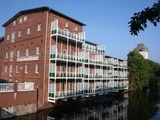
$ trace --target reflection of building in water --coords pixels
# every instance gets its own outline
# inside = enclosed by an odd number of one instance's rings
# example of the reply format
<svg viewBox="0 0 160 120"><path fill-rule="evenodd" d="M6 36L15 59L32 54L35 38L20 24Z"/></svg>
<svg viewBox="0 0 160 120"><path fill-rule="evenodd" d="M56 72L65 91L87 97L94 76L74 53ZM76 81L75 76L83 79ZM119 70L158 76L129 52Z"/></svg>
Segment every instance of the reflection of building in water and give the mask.
<svg viewBox="0 0 160 120"><path fill-rule="evenodd" d="M67 114L59 120L93 120L91 119L98 120L107 120L105 119L114 120L126 120L127 118L127 111L128 101L126 98L125 100L120 102L116 101L114 101L111 105L107 106L109 105L100 105L88 107L83 107L79 113L77 112L72 112L71 114ZM48 116L47 119L48 120L54 120L57 118Z"/></svg>

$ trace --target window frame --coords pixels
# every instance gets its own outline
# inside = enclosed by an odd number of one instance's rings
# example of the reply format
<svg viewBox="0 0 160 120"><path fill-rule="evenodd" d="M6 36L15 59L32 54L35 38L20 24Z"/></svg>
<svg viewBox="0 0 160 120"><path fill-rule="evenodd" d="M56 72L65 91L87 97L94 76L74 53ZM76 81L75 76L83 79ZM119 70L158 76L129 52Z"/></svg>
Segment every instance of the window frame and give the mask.
<svg viewBox="0 0 160 120"><path fill-rule="evenodd" d="M37 30L38 32L42 30L42 24L40 22L37 26Z"/></svg>
<svg viewBox="0 0 160 120"><path fill-rule="evenodd" d="M31 34L31 30L29 26L27 29L27 35Z"/></svg>
<svg viewBox="0 0 160 120"><path fill-rule="evenodd" d="M40 70L39 69L39 64L35 64L35 73L38 74Z"/></svg>
<svg viewBox="0 0 160 120"><path fill-rule="evenodd" d="M28 73L29 69L29 68L28 64L25 64L25 73Z"/></svg>

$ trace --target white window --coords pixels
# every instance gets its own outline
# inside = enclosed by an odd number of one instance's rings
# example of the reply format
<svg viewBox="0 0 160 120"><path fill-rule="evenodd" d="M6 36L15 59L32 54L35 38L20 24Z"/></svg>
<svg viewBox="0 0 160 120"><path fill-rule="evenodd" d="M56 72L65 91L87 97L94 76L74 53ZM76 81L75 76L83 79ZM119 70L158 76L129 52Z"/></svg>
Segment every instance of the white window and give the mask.
<svg viewBox="0 0 160 120"><path fill-rule="evenodd" d="M74 29L76 32L77 30L77 26L75 24Z"/></svg>
<svg viewBox="0 0 160 120"><path fill-rule="evenodd" d="M68 35L67 36L69 35L69 30L65 28L64 29L64 35Z"/></svg>
<svg viewBox="0 0 160 120"><path fill-rule="evenodd" d="M9 66L5 65L5 73L7 73L8 69L8 67Z"/></svg>
<svg viewBox="0 0 160 120"><path fill-rule="evenodd" d="M22 18L19 19L19 24L22 24Z"/></svg>
<svg viewBox="0 0 160 120"><path fill-rule="evenodd" d="M39 23L37 27L37 31L41 31L41 27L42 27L40 23Z"/></svg>
<svg viewBox="0 0 160 120"><path fill-rule="evenodd" d="M26 51L26 56L29 56L29 48L27 48Z"/></svg>
<svg viewBox="0 0 160 120"><path fill-rule="evenodd" d="M63 57L66 58L67 58L67 50L65 49L63 49Z"/></svg>
<svg viewBox="0 0 160 120"><path fill-rule="evenodd" d="M11 38L11 42L15 42L15 32L13 32Z"/></svg>
<svg viewBox="0 0 160 120"><path fill-rule="evenodd" d="M28 73L28 69L29 69L27 64L26 66L25 64L25 73Z"/></svg>
<svg viewBox="0 0 160 120"><path fill-rule="evenodd" d="M8 41L10 36L8 35L7 35L7 39Z"/></svg>
<svg viewBox="0 0 160 120"><path fill-rule="evenodd" d="M16 21L14 21L13 24L14 27L16 25Z"/></svg>
<svg viewBox="0 0 160 120"><path fill-rule="evenodd" d="M20 72L19 71L19 65L16 65L16 73Z"/></svg>
<svg viewBox="0 0 160 120"><path fill-rule="evenodd" d="M40 54L40 47L38 45L36 48L36 54Z"/></svg>
<svg viewBox="0 0 160 120"><path fill-rule="evenodd" d="M13 73L13 65L10 65L9 72L9 77L12 77Z"/></svg>
<svg viewBox="0 0 160 120"><path fill-rule="evenodd" d="M24 22L28 21L27 20L27 16L24 16Z"/></svg>
<svg viewBox="0 0 160 120"><path fill-rule="evenodd" d="M65 22L65 27L68 27L68 22Z"/></svg>
<svg viewBox="0 0 160 120"><path fill-rule="evenodd" d="M17 58L20 57L20 50L17 50Z"/></svg>
<svg viewBox="0 0 160 120"><path fill-rule="evenodd" d="M21 31L19 29L18 33L18 37L21 37Z"/></svg>
<svg viewBox="0 0 160 120"><path fill-rule="evenodd" d="M27 28L27 34L30 34L30 28Z"/></svg>
<svg viewBox="0 0 160 120"><path fill-rule="evenodd" d="M35 67L35 73L39 73L39 64L36 64Z"/></svg>
<svg viewBox="0 0 160 120"><path fill-rule="evenodd" d="M8 52L6 52L6 58L8 58Z"/></svg>
<svg viewBox="0 0 160 120"><path fill-rule="evenodd" d="M10 54L10 61L13 61L14 51L11 51Z"/></svg>

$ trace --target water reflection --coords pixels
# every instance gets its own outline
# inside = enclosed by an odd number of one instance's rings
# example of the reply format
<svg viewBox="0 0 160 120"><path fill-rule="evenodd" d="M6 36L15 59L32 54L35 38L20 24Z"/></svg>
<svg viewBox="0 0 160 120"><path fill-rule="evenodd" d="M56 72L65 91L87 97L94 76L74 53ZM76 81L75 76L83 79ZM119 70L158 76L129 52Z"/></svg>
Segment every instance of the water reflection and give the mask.
<svg viewBox="0 0 160 120"><path fill-rule="evenodd" d="M146 93L130 93L129 95L128 93L128 98L118 99L117 101L117 99L109 103L109 102L98 103L92 102L82 105L77 104L66 106L58 107L55 109L51 109L40 111L36 114L29 115L15 118L15 119L12 118L11 120L159 120L160 113L159 108L160 106L159 97L154 98L148 94Z"/></svg>
<svg viewBox="0 0 160 120"><path fill-rule="evenodd" d="M108 105L108 104L87 106L85 107L81 107L80 109L76 109L73 111L67 112L67 114L62 111L60 112L59 110L59 113L55 113L49 116L47 116L47 120L57 120L55 119L64 120L107 120L105 119L114 120L123 120L127 119L127 108L128 102L126 98L125 100L121 101L115 101ZM61 118L58 118L58 116L61 116Z"/></svg>

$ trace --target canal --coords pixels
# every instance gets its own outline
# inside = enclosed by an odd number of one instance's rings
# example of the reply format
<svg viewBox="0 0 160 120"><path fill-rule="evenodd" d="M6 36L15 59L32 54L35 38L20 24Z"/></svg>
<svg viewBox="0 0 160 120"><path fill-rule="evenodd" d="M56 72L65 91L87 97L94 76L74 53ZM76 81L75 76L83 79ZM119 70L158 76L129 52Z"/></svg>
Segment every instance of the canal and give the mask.
<svg viewBox="0 0 160 120"><path fill-rule="evenodd" d="M133 92L131 93L125 93L120 99L119 97L114 99L113 100L108 102L109 101L91 101L81 105L77 104L67 105L58 107L54 109L51 109L40 111L36 114L28 115L10 119L11 120L160 120L160 98L155 94L151 94L147 92Z"/></svg>

